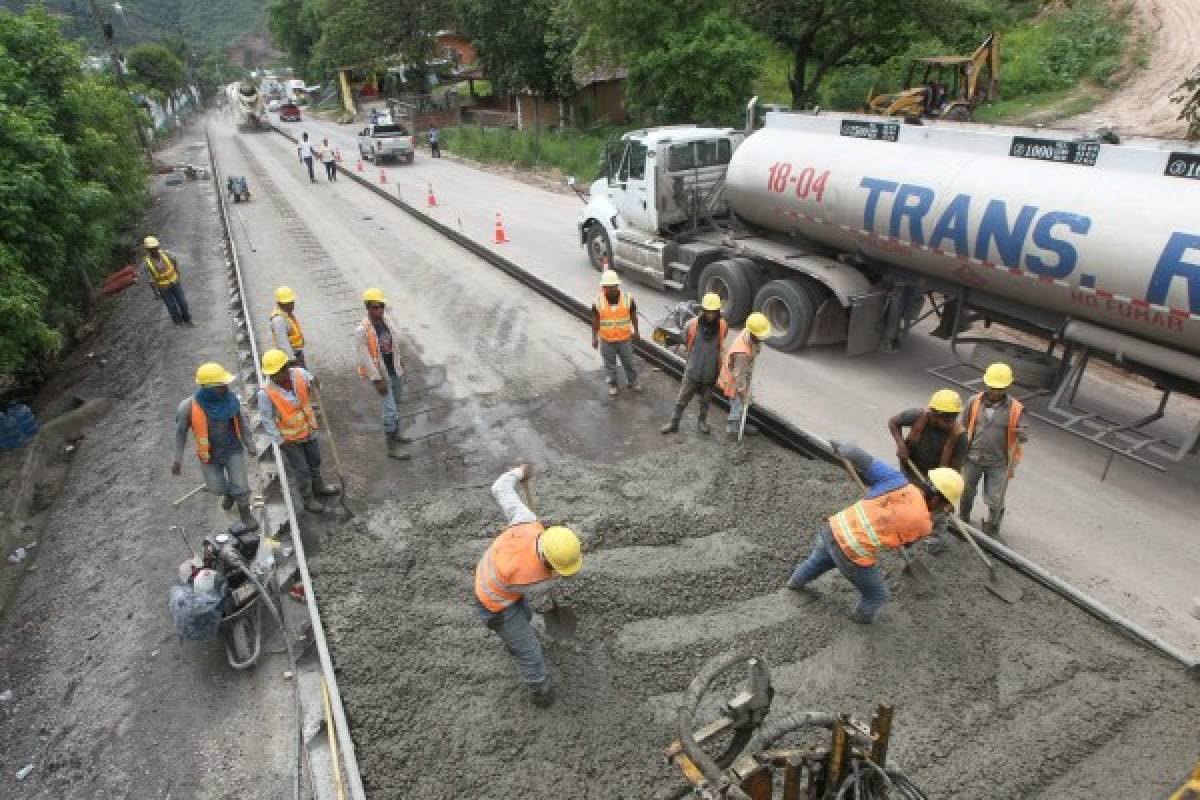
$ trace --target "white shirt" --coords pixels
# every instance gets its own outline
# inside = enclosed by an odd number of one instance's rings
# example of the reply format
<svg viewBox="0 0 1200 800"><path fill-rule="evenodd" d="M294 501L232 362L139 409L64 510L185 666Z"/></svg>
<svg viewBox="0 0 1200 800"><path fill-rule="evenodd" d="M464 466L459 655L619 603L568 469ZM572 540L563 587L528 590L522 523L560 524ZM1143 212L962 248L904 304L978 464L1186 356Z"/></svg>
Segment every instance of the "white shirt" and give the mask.
<svg viewBox="0 0 1200 800"><path fill-rule="evenodd" d="M304 141L299 145L298 149L302 158L306 158L310 159L314 157L314 152L312 144L310 142Z"/></svg>

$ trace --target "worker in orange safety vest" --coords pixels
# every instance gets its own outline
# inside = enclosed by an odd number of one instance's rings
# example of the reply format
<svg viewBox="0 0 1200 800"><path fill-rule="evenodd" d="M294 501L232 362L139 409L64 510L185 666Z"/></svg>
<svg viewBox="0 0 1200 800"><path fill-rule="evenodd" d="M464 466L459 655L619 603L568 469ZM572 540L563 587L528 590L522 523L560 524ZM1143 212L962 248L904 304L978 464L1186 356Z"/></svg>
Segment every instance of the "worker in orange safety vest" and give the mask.
<svg viewBox="0 0 1200 800"><path fill-rule="evenodd" d="M671 419L661 430L664 435L677 432L684 412L693 397L699 397L697 431L706 435L711 431L706 419L713 389L720 373L723 357L724 343L728 330L728 325L721 315L721 301L719 295L709 292L702 297L700 314L689 321L685 328L686 361L678 395Z"/></svg>
<svg viewBox="0 0 1200 800"><path fill-rule="evenodd" d="M282 351L288 356L290 364L294 366L307 367L304 354L305 338L300 325L295 315L296 294L289 286L280 286L275 291L276 306L270 314L270 328L274 347Z"/></svg>
<svg viewBox="0 0 1200 800"><path fill-rule="evenodd" d="M1023 455L1023 444L1029 440L1023 417L1023 404L1008 392L1015 379L1011 367L998 361L986 368L983 379L986 390L972 397L965 408L968 449L963 468L965 487L961 508L962 519L969 522L977 488L982 479L985 501L989 509L989 517L982 525L983 532L996 538L1005 511L1007 488Z"/></svg>
<svg viewBox="0 0 1200 800"><path fill-rule="evenodd" d="M619 276L612 269L606 269L601 276L600 291L592 306L592 348L601 350L609 396L615 396L619 393L617 364L618 358L624 368L628 387L635 391L641 391L634 360L633 345L639 334L636 304L632 296L621 289Z"/></svg>
<svg viewBox="0 0 1200 800"><path fill-rule="evenodd" d="M754 366L764 340L771 336L771 325L764 314L756 312L748 316L743 330L736 336L724 353L717 385L730 402L730 411L726 427L727 440L735 441L742 426L742 415L747 412ZM754 426L746 425L745 433L752 434L756 432Z"/></svg>
<svg viewBox="0 0 1200 800"><path fill-rule="evenodd" d="M387 299L380 288L367 288L362 296L367 315L355 330L358 376L370 382L380 400L382 421L388 456L400 460L408 459L411 455L403 446L410 441L401 433L399 411L404 389L404 370L398 342L399 329L387 314Z"/></svg>
<svg viewBox="0 0 1200 800"><path fill-rule="evenodd" d="M794 571L787 585L794 591L805 591L811 581L836 567L858 590L861 597L850 617L859 624L871 624L889 596L883 572L876 562L879 551L910 545L933 532L933 516L940 512L952 513L962 493L963 481L959 473L948 467L938 467L928 472L928 483L913 484L896 468L871 456L852 444L832 441L831 446L835 454L849 462L867 489L865 497L829 518L818 532L812 552Z"/></svg>
<svg viewBox="0 0 1200 800"><path fill-rule="evenodd" d="M554 702L555 692L532 621L534 616L525 597L530 593L551 590L558 579L575 575L582 566L581 546L577 535L567 527L545 526L519 497L516 488L517 482L527 482L534 472L531 465L523 464L502 474L491 487L493 495L503 511L508 525L490 544L475 568L475 604L485 625L500 636L509 652L517 661L520 676L529 689L531 701L538 707L548 707Z"/></svg>

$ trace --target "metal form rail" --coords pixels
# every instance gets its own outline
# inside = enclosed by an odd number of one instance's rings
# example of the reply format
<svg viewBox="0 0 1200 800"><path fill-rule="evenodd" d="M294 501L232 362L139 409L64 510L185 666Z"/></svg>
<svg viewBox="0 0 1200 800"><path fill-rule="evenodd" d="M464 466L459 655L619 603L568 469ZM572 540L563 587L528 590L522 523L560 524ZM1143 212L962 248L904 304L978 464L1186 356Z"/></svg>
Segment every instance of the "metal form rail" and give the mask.
<svg viewBox="0 0 1200 800"><path fill-rule="evenodd" d="M1095 618L1115 628L1124 635L1150 648L1176 662L1200 680L1200 663L1182 650L1134 622L1119 615L1100 602L989 536L976 530L976 540L995 558L1059 595ZM501 255L437 220L350 170L338 165L339 172L495 267L586 323L591 320L589 307ZM842 463L822 438L795 426L778 415L760 406L753 406L749 417L769 439L786 448L809 458L816 458L838 466ZM653 342L641 340L636 343L636 350L641 357L675 379L682 378L684 361ZM273 131L294 143L297 138L273 125ZM728 410L728 402L721 396L716 401Z"/></svg>
<svg viewBox="0 0 1200 800"><path fill-rule="evenodd" d="M365 800L366 796L353 742L350 733L319 609L316 602L304 547L287 478L286 467L280 448L273 444L271 448L285 508L298 569L305 592L305 601L323 680L328 688L328 700L332 711L341 763L333 763L333 770L344 770L351 800ZM246 326L246 332L253 360L253 376L260 387L266 384L261 370L261 359L245 299L246 295L241 265L233 235L219 169L217 165L210 134L206 126L205 135L223 230L229 248L231 271L236 279L239 303Z"/></svg>

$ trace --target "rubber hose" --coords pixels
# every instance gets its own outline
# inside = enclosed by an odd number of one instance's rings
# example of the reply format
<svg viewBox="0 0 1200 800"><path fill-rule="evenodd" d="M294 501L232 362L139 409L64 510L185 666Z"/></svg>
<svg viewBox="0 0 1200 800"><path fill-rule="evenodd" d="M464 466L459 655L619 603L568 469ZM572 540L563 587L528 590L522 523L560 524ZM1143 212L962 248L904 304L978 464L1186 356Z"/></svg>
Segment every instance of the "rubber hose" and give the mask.
<svg viewBox="0 0 1200 800"><path fill-rule="evenodd" d="M677 711L676 732L684 754L693 762L712 787L723 787L726 782L724 774L712 758L706 754L693 737L694 716L702 696L716 677L738 664L754 658L738 650L711 658L692 680L685 692ZM740 800L749 800L744 792L735 785L730 787L728 796Z"/></svg>

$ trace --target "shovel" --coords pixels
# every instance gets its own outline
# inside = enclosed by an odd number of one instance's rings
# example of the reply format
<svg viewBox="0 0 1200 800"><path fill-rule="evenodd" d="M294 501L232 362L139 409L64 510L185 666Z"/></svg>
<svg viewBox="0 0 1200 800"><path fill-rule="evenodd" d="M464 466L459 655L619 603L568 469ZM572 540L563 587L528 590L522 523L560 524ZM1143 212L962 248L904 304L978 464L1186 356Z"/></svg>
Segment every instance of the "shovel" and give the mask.
<svg viewBox="0 0 1200 800"><path fill-rule="evenodd" d="M932 575L924 563L912 557L902 545L898 550L901 557L904 562L903 573L913 579L917 596L927 596L932 589ZM866 495L866 488L856 470L849 460L839 455L838 456L844 468L853 479L862 493Z"/></svg>
<svg viewBox="0 0 1200 800"><path fill-rule="evenodd" d="M576 638L578 622L577 614L572 606L559 602L559 598L556 592L551 591L551 610L542 613L546 626L546 634L556 641L568 641ZM521 485L524 496L525 502L529 509L536 514L536 497L534 493L533 481L531 477L522 480Z"/></svg>
<svg viewBox="0 0 1200 800"><path fill-rule="evenodd" d="M341 490L338 496L341 505L349 518L355 518L355 513L348 504L346 496L347 487L339 454L331 426L329 425L324 402L317 387L314 383L312 387L316 399L322 424L327 432L327 440L329 444Z"/></svg>

